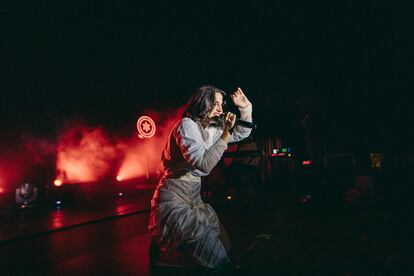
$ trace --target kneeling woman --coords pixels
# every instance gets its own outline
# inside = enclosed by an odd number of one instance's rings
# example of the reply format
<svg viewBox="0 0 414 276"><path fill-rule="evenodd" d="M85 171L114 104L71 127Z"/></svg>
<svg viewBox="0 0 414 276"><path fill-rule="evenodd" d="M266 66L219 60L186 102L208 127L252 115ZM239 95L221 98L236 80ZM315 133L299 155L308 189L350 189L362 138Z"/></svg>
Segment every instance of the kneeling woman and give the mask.
<svg viewBox="0 0 414 276"><path fill-rule="evenodd" d="M210 205L202 202L200 195L201 183L201 176L207 176L221 158L229 142L234 142L244 139L250 135L251 130L235 124L236 116L231 113L224 113L222 108L224 92L212 86L202 86L195 91L190 100L181 120L174 126L162 154L162 162L164 169L164 174L155 191L151 203L151 210L149 228L152 239L150 257L154 258L154 247L159 258L164 262L175 264L194 264L213 269L229 261L228 254L230 247L230 242L220 223L216 213ZM239 107L241 120L252 121L252 105L239 87L230 96L235 106ZM217 117L223 118L221 124L217 124Z"/></svg>

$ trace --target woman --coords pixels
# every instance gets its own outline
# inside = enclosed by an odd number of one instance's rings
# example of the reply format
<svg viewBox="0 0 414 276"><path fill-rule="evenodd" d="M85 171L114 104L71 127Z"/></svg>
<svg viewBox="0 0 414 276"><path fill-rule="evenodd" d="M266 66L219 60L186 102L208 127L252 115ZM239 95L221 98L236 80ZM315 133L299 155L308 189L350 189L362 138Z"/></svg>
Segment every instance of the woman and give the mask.
<svg viewBox="0 0 414 276"><path fill-rule="evenodd" d="M149 226L150 233L153 238L151 245L150 254L151 261L155 262L154 249L158 252L157 257L164 262L175 264L194 264L213 269L229 261L228 254L230 243L221 225L215 212L211 206L202 202L200 195L201 176L207 176L221 158L229 143L241 140L249 136L252 130L236 125L235 127L236 115L229 112L223 114L223 99L225 92L212 86L203 86L198 88L188 102L188 106L181 119L174 127L162 154L162 162L164 169L164 175L154 193L151 203L151 210ZM252 121L252 105L239 87L235 92L230 95L233 103L240 109L241 120ZM218 122L218 117L223 119Z"/></svg>

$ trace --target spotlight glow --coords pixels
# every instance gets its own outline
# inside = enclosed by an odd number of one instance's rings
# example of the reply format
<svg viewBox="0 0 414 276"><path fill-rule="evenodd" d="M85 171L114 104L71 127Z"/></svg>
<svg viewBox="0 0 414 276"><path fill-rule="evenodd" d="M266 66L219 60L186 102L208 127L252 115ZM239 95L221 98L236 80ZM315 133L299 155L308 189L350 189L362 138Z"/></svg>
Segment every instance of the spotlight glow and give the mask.
<svg viewBox="0 0 414 276"><path fill-rule="evenodd" d="M118 176L117 175L116 180L120 182L121 180L122 182L122 177Z"/></svg>
<svg viewBox="0 0 414 276"><path fill-rule="evenodd" d="M91 128L81 125L77 126L75 125L61 133L57 147L56 168L56 177L61 180L66 184L91 182L100 180L105 178L111 170L114 161L118 156L116 147L111 142L111 140L102 128Z"/></svg>
<svg viewBox="0 0 414 276"><path fill-rule="evenodd" d="M122 178L122 181L124 181L139 177L144 177L148 175L160 175L163 171L161 165L160 158L171 131L175 124L181 119L181 115L187 106L183 106L178 109L165 111L164 114L159 114L151 113L151 117L158 121L162 122L157 129L156 135L153 135L150 139L139 133L137 134L140 139L136 139L136 136L122 145L123 146L118 146L125 154L122 162L116 175ZM140 130L142 130L143 134L152 134L153 130L155 134L155 124L153 128L148 128L149 125L142 121L142 124L138 124ZM162 119L163 117L168 119Z"/></svg>
<svg viewBox="0 0 414 276"><path fill-rule="evenodd" d="M61 186L62 186L63 183L62 182L60 179L56 179L55 181L54 179L54 185L58 187Z"/></svg>

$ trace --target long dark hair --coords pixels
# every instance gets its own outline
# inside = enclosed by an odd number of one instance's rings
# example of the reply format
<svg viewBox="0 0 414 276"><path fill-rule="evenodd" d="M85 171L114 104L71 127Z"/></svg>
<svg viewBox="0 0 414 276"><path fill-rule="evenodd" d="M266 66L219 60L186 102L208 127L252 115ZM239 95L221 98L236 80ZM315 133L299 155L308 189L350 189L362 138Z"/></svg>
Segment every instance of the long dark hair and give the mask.
<svg viewBox="0 0 414 276"><path fill-rule="evenodd" d="M215 103L215 93L220 93L225 97L226 93L223 91L213 86L208 85L204 85L196 89L192 96L190 98L187 104L187 107L183 114L183 117L188 117L195 121L203 121L207 119L207 115L213 110Z"/></svg>

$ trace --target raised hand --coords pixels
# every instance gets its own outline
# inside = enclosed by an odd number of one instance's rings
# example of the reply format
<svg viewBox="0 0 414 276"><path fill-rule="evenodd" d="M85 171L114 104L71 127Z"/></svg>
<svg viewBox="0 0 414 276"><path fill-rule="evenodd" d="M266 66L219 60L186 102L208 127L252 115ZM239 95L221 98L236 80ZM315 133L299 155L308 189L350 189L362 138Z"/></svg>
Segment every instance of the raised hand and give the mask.
<svg viewBox="0 0 414 276"><path fill-rule="evenodd" d="M236 91L233 92L230 96L232 100L234 105L240 108L246 108L250 103L250 101L249 101L240 87L238 87Z"/></svg>

